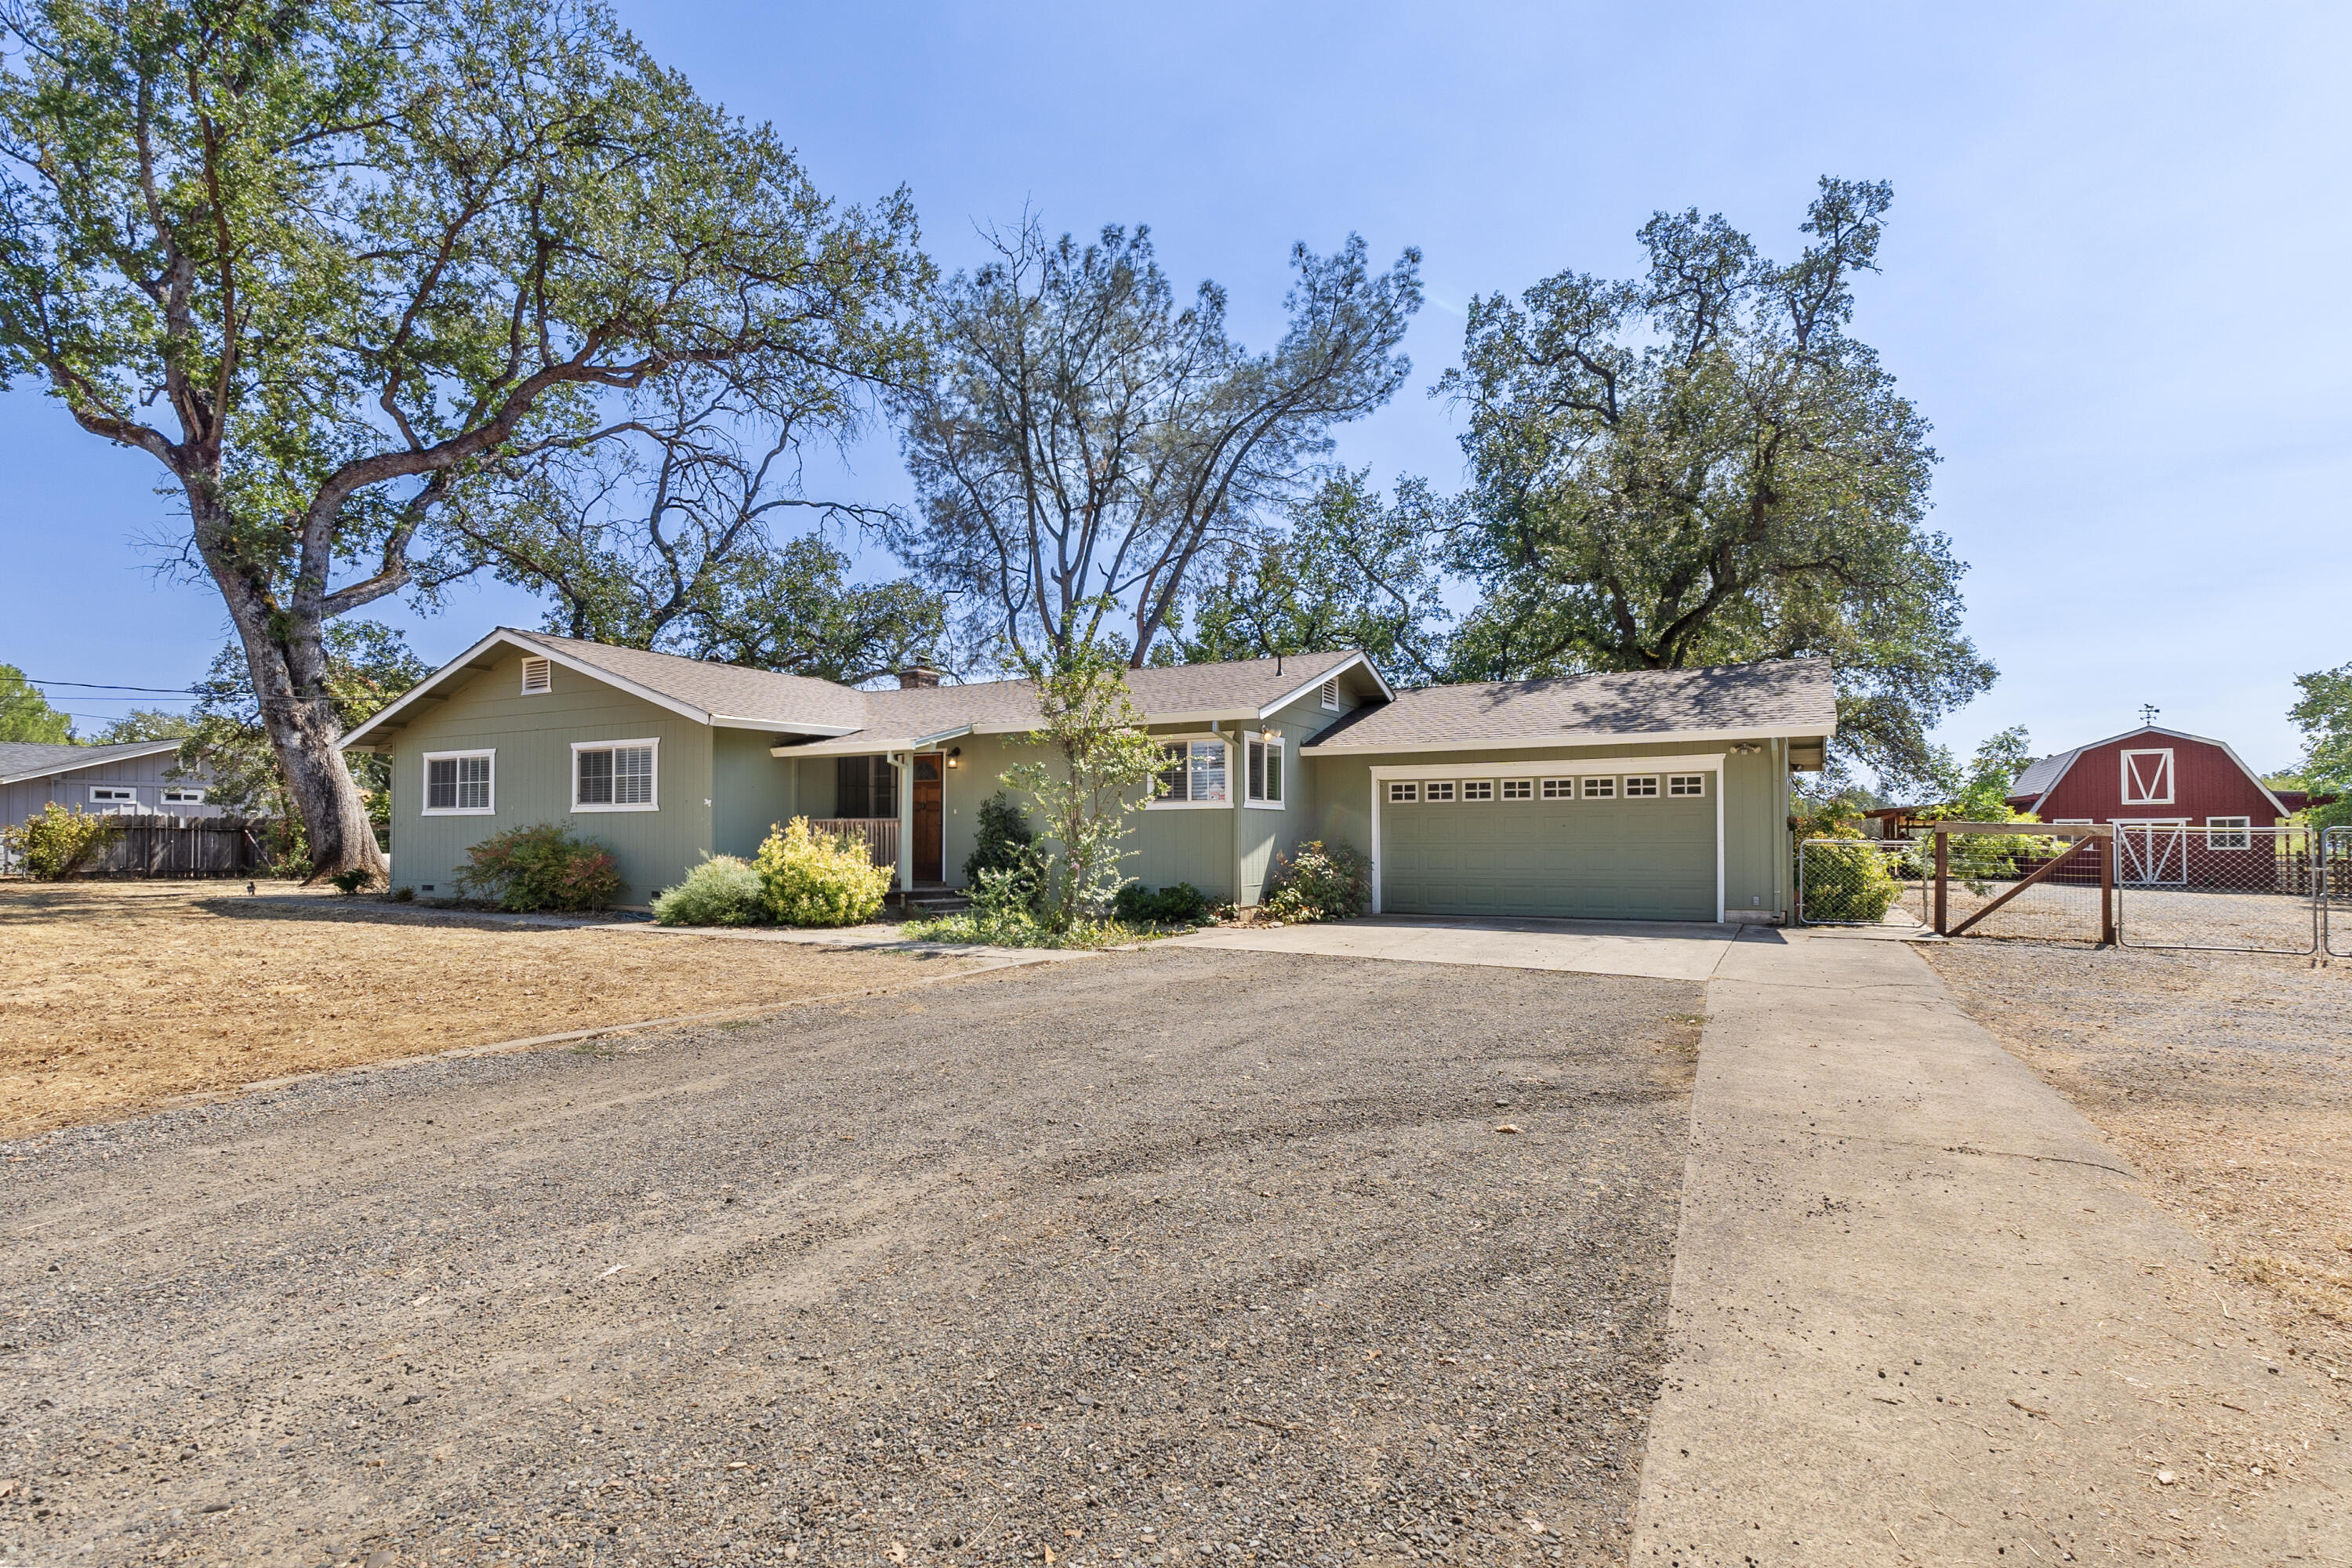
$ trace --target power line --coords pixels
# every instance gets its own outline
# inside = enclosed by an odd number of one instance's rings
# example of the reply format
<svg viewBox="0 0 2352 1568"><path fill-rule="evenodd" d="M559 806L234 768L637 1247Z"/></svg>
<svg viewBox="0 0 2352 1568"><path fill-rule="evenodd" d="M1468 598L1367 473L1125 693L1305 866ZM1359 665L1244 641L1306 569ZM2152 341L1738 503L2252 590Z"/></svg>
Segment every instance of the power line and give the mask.
<svg viewBox="0 0 2352 1568"><path fill-rule="evenodd" d="M25 675L22 679L29 685L70 687L94 690L110 690L169 695L201 695L196 689L192 688L172 689L147 688L142 686L119 685L45 679Z"/></svg>

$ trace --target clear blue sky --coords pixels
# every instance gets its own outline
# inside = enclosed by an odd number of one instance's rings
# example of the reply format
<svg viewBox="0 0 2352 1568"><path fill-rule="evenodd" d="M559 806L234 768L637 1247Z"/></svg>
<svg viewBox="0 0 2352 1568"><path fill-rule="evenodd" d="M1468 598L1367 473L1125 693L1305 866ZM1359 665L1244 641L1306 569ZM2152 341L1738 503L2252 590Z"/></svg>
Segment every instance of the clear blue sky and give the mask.
<svg viewBox="0 0 2352 1568"><path fill-rule="evenodd" d="M2021 721L2044 751L2125 730L2146 700L2172 726L2228 738L2260 768L2292 761L2292 675L2352 659L2352 536L2345 511L2352 489L2352 330L2343 285L2352 240L2351 131L2339 73L2352 52L2352 6L2212 5L804 5L623 1L623 17L707 93L782 129L824 188L850 200L908 184L933 251L950 266L975 256L974 225L1034 208L1056 228L1149 221L1173 275L1224 282L1246 342L1271 337L1294 238L1325 250L1359 230L1382 257L1421 246L1430 301L1410 341L1416 385L1343 438L1345 458L1453 486L1461 475L1454 419L1424 388L1458 353L1462 302L1569 268L1619 274L1638 265L1633 232L1657 207L1719 210L1785 256L1817 174L1891 178L1897 195L1880 278L1864 281L1857 325L1937 428L1937 525L1969 562L1968 625L2003 678L1942 731L1957 748ZM152 462L84 437L36 392L1 395L0 659L48 678L174 686L199 675L226 626L205 586L159 582L134 542L172 536ZM442 616L410 623L420 652L446 658L495 622L536 618L515 595L460 590ZM862 449L841 485L869 500L903 498L906 482L887 441ZM55 691L61 706L100 716L114 707Z"/></svg>

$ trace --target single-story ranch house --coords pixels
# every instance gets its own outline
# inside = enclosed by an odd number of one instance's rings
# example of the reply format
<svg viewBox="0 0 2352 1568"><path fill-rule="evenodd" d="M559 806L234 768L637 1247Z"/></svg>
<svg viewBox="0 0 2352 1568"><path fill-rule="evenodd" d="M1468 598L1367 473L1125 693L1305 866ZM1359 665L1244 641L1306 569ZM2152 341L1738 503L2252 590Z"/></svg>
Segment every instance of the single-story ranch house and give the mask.
<svg viewBox="0 0 2352 1568"><path fill-rule="evenodd" d="M0 742L0 826L16 826L52 803L92 814L161 815L183 817L209 817L224 815L208 801L203 778L177 775L180 743L176 739L96 745Z"/></svg>
<svg viewBox="0 0 2352 1568"><path fill-rule="evenodd" d="M1370 852L1376 909L1394 912L1701 921L1784 919L1790 906L1790 773L1819 767L1836 719L1831 669L1821 658L1394 690L1360 652L1130 670L1133 698L1168 761L1129 837L1128 875L1155 888L1187 880L1216 900L1256 903L1278 853L1314 838ZM472 843L514 826L569 819L611 847L635 904L677 880L705 852L751 857L772 825L799 815L866 838L906 889L961 883L979 813L1039 717L1026 681L947 685L919 668L883 691L500 627L353 731L345 745L391 753L393 883L446 896Z"/></svg>

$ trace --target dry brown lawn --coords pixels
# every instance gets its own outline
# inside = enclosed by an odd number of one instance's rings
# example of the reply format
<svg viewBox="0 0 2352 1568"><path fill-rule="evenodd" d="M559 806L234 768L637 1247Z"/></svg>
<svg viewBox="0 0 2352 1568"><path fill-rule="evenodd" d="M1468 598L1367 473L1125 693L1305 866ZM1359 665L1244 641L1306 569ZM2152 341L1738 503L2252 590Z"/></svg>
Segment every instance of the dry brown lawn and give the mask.
<svg viewBox="0 0 2352 1568"><path fill-rule="evenodd" d="M969 966L961 960L672 933L650 934L530 926L326 894L293 898L290 885L262 885L270 897L247 897L243 883L0 883L0 1138L131 1113L183 1096L231 1092L257 1080L548 1034L903 984Z"/></svg>
<svg viewBox="0 0 2352 1568"><path fill-rule="evenodd" d="M2037 944L1964 941L1919 948L1972 1016L2068 1098L2149 1178L2155 1198L2208 1243L2223 1267L2266 1291L2288 1330L2352 1355L2352 963L2315 969L2310 960L2190 952L2089 951Z"/></svg>

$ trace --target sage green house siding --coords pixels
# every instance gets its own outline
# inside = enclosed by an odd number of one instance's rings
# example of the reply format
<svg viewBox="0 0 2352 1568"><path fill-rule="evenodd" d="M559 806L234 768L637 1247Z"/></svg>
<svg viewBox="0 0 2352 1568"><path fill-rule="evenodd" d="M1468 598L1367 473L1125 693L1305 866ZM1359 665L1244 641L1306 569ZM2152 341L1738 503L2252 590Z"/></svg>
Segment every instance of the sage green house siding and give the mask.
<svg viewBox="0 0 2352 1568"><path fill-rule="evenodd" d="M712 842L713 735L721 732L565 668L555 669L551 691L527 696L520 694L520 653L501 647L448 690L446 700L420 702L392 741L391 882L447 896L471 845L517 826L566 822L612 849L625 884L617 902L643 905L660 888L673 884ZM576 742L656 739L656 810L575 813L571 801L572 748ZM428 752L492 750L494 811L488 815L424 816L424 759Z"/></svg>
<svg viewBox="0 0 2352 1568"><path fill-rule="evenodd" d="M752 858L771 830L797 815L817 815L800 803L808 796L802 784L803 764L775 759L769 751L775 738L762 731L715 727L709 731L712 749L713 853ZM824 770L824 786L829 813L832 783L830 767Z"/></svg>

